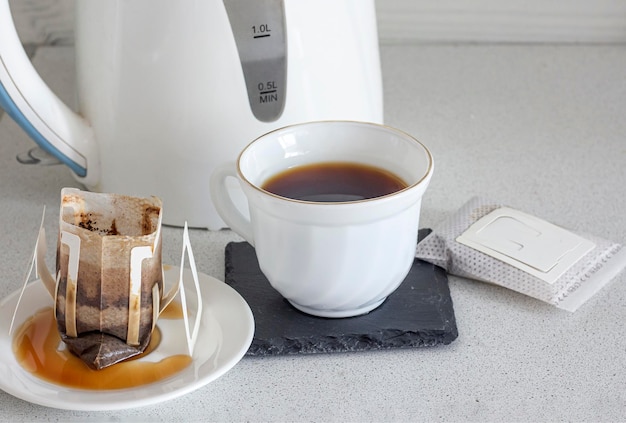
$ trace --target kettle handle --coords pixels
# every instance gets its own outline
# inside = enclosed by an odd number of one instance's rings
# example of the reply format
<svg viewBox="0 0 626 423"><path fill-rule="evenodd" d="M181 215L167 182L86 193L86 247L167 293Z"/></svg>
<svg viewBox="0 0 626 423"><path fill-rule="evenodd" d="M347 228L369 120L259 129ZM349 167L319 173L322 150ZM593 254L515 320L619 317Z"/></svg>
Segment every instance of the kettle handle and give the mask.
<svg viewBox="0 0 626 423"><path fill-rule="evenodd" d="M87 121L69 108L63 101L58 98L41 78L31 63L22 46L13 21L8 0L0 0L0 105L7 113L40 147L70 167L76 175L78 180L88 186L94 186L98 183L99 175L98 151L93 131Z"/></svg>

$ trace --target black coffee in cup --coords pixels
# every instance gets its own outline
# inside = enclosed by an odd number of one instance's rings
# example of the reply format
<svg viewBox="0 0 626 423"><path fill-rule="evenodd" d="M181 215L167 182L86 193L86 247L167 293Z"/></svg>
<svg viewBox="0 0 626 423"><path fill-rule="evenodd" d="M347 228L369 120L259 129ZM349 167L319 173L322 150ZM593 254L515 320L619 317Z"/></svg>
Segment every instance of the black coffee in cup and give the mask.
<svg viewBox="0 0 626 423"><path fill-rule="evenodd" d="M390 194L406 188L408 184L395 174L379 167L359 163L343 162L325 162L293 167L271 177L262 185L262 189L280 196L297 200L315 202L341 202L356 201L374 198Z"/></svg>

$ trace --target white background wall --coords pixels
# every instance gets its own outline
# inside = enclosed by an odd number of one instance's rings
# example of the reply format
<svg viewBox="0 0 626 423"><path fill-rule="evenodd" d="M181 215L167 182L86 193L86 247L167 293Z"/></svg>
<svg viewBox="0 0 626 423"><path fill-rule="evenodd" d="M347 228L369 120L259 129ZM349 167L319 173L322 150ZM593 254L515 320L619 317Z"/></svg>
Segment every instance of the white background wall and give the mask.
<svg viewBox="0 0 626 423"><path fill-rule="evenodd" d="M490 42L626 42L626 1L622 0L424 0L377 0L380 36L383 41L455 41Z"/></svg>
<svg viewBox="0 0 626 423"><path fill-rule="evenodd" d="M376 0L381 43L432 42L563 42L604 43L626 42L626 0ZM38 44L73 44L73 0L10 0L14 17L23 42Z"/></svg>

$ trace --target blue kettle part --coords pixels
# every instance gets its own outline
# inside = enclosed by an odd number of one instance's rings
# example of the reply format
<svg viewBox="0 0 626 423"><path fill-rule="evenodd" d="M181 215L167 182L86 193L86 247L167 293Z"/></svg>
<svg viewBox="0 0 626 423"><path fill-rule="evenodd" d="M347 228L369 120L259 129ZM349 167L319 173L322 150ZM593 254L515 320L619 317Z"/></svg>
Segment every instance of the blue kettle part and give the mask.
<svg viewBox="0 0 626 423"><path fill-rule="evenodd" d="M49 142L25 116L15 103L2 83L0 81L0 105L6 112L32 139L45 151L69 167L77 176L84 177L87 175L87 169L69 158L61 152Z"/></svg>

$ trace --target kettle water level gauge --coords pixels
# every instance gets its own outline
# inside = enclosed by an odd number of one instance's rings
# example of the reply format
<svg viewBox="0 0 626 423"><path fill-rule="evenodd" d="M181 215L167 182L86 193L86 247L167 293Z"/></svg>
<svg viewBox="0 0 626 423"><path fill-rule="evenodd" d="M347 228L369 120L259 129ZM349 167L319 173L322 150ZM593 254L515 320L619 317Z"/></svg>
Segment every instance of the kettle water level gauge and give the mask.
<svg viewBox="0 0 626 423"><path fill-rule="evenodd" d="M225 5L233 32L243 71L251 110L257 119L264 122L271 122L280 118L284 108L286 92L286 45L284 7L282 0L256 0L252 1L230 0L224 0Z"/></svg>

